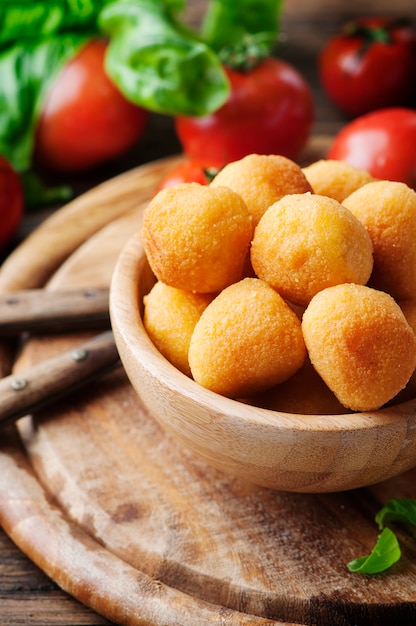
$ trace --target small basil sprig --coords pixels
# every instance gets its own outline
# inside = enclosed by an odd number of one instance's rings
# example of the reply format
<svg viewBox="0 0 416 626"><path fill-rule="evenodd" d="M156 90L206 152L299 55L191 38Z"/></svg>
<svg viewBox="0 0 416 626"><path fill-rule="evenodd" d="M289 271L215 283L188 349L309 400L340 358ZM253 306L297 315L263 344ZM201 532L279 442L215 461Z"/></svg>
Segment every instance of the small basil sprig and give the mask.
<svg viewBox="0 0 416 626"><path fill-rule="evenodd" d="M378 538L375 546L370 554L366 556L360 557L348 563L348 570L356 573L371 574L379 573L389 568L400 559L401 555L400 547L396 535L388 528L384 528Z"/></svg>
<svg viewBox="0 0 416 626"><path fill-rule="evenodd" d="M375 546L370 554L353 560L346 565L350 571L365 574L373 574L380 573L388 569L400 559L401 555L401 549L397 538L394 532L385 526L386 522L391 521L416 525L416 500L412 499L391 499L376 515L375 520L382 532L379 535Z"/></svg>

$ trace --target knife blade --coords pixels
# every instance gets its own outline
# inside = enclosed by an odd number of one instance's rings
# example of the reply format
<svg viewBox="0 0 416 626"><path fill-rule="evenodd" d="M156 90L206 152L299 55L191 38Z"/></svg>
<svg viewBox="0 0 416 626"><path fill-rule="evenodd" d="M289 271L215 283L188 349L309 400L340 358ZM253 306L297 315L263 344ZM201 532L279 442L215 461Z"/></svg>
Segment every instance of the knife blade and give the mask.
<svg viewBox="0 0 416 626"><path fill-rule="evenodd" d="M110 323L109 314L109 288L90 287L82 289L76 288L51 291L43 289L33 289L0 294L0 336L8 336L25 331L48 333L69 330L101 329L109 327Z"/></svg>
<svg viewBox="0 0 416 626"><path fill-rule="evenodd" d="M109 330L94 337L55 357L50 358L31 367L21 373L11 375L0 379L0 427L10 423L25 415L33 413L50 405L62 398L86 385L96 378L120 365L119 357L112 331Z"/></svg>

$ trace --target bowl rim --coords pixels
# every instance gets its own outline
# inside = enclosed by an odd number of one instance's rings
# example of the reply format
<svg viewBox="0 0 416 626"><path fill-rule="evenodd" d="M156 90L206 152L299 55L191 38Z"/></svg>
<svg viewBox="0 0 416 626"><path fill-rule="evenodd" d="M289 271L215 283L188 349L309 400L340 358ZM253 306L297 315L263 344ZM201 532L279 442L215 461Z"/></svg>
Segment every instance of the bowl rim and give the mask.
<svg viewBox="0 0 416 626"><path fill-rule="evenodd" d="M203 387L176 368L159 352L147 334L142 321L141 308L140 275L142 271L151 272L142 243L139 231L130 237L123 247L115 265L110 286L110 317L117 347L123 343L133 357L162 385L173 392L179 393L207 410L221 414L225 417L241 420L251 425L255 424L283 431L287 431L330 433L351 432L383 427L389 428L401 418L416 427L416 397L409 400L373 411L333 414L316 414L288 413L259 407L226 397Z"/></svg>

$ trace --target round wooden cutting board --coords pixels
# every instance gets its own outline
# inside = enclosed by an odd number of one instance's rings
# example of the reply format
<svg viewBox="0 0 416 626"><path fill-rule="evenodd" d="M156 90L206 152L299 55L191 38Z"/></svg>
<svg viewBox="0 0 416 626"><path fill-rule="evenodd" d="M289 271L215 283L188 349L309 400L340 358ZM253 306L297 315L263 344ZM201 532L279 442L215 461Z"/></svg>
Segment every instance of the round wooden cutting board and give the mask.
<svg viewBox="0 0 416 626"><path fill-rule="evenodd" d="M3 433L0 454L0 522L13 541L62 588L115 623L143 626L323 625L327 626L414 625L416 621L416 540L411 530L397 529L403 555L398 564L384 574L371 577L348 572L347 562L372 550L378 532L373 516L389 498L415 498L416 470L368 489L334 494L295 494L262 489L214 471L169 437L144 408L120 367L83 391L36 415L20 419L18 426ZM141 212L161 177L176 159L146 165L104 184L57 212L14 252L0 272L0 290L5 291L46 285L48 289L109 285L114 264L124 243L140 226ZM24 343L13 367L17 372L87 338L86 333L32 337Z"/></svg>

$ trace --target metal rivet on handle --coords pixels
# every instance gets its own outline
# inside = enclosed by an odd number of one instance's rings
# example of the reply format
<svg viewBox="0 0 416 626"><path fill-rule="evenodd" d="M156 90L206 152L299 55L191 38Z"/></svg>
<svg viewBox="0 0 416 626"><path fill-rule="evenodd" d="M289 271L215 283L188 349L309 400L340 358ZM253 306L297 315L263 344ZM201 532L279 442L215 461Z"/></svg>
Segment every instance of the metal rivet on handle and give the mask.
<svg viewBox="0 0 416 626"><path fill-rule="evenodd" d="M74 361L80 362L85 360L88 356L88 351L84 349L77 349L72 352L72 357Z"/></svg>
<svg viewBox="0 0 416 626"><path fill-rule="evenodd" d="M22 378L16 378L11 381L11 386L14 390L19 391L25 388L27 385L28 384L26 379Z"/></svg>

